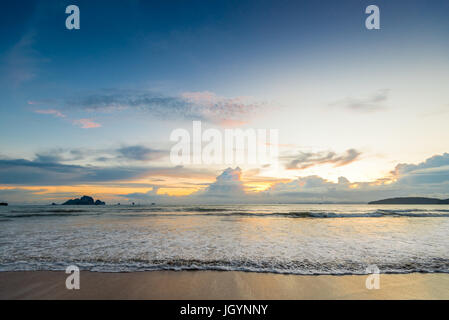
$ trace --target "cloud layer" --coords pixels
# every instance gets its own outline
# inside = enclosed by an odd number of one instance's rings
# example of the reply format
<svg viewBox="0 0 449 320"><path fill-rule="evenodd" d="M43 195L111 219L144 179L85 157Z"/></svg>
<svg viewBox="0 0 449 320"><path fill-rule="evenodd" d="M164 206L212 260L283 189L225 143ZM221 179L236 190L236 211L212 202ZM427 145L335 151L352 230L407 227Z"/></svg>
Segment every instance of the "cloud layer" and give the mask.
<svg viewBox="0 0 449 320"><path fill-rule="evenodd" d="M245 174L239 167L225 169L213 182L206 184L204 189L187 196L171 196L160 194L158 185L153 183L153 190L145 193L135 193L116 196L132 200L137 200L141 202L176 203L290 203L313 202L365 202L389 197L408 196L427 196L443 198L449 198L449 153L436 155L418 164L398 164L389 176L370 182L352 182L341 176L336 183L315 175L302 177L286 182L276 182L269 189L259 192L248 191L245 187ZM15 159L0 159L0 184L6 186L25 186L68 185L106 183L118 183L135 179L155 177L172 177L176 179L191 178L210 178L210 172L202 169L185 168L181 166L173 167L121 166L117 165L104 167L100 166L64 164L66 160L83 158L82 152L66 152L62 153L37 154L35 160ZM137 164L141 161L146 161L157 155L157 151L140 146L118 148L116 152L117 157L125 157L135 159ZM354 153L347 152L345 156L327 155L323 161L320 157L318 162L329 161L333 164L342 165L354 157ZM315 163L306 156L303 164L308 165Z"/></svg>
<svg viewBox="0 0 449 320"><path fill-rule="evenodd" d="M151 201L174 203L284 203L330 202L342 203L349 202L361 203L390 197L413 196L424 196L444 198L449 198L449 153L434 156L419 164L401 164L396 167L391 176L370 182L350 182L346 177L340 177L336 183L315 175L303 177L286 182L278 182L264 192L245 192L244 184L241 178L243 173L240 168L228 168L221 173L214 182L209 185L206 189L185 197L169 197L165 195L160 199L156 193L151 193ZM146 194L137 193L124 196L130 199L137 199L144 202L148 200Z"/></svg>
<svg viewBox="0 0 449 320"><path fill-rule="evenodd" d="M137 110L148 113L156 117L163 119L201 120L219 124L234 121L240 121L245 120L249 117L254 115L267 105L264 103L252 101L252 99L245 97L228 98L219 96L211 92L185 92L177 96L170 96L149 92L110 91L110 92L95 94L71 100L66 103L70 106L88 111L107 112L111 112L125 110Z"/></svg>
<svg viewBox="0 0 449 320"><path fill-rule="evenodd" d="M284 157L289 161L286 165L286 169L297 169L301 170L309 168L314 166L326 164L331 164L335 167L343 166L351 163L357 160L362 153L354 149L348 149L344 154L338 155L334 152L317 152L319 153L303 152L299 153L299 155L292 157Z"/></svg>

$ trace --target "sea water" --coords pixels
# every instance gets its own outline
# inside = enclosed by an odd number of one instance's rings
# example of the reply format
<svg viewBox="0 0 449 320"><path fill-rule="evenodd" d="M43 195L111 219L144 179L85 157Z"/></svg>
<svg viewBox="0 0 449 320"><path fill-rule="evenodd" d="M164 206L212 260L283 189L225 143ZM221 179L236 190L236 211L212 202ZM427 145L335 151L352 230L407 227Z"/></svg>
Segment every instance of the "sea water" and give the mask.
<svg viewBox="0 0 449 320"><path fill-rule="evenodd" d="M154 270L232 270L297 274L365 274L367 266L376 265L382 273L437 272L449 273L449 205L372 205L360 204L342 205L296 204L292 205L151 206L16 206L0 207L0 271L25 270L63 270L70 265L76 265L82 270L114 272L124 272Z"/></svg>

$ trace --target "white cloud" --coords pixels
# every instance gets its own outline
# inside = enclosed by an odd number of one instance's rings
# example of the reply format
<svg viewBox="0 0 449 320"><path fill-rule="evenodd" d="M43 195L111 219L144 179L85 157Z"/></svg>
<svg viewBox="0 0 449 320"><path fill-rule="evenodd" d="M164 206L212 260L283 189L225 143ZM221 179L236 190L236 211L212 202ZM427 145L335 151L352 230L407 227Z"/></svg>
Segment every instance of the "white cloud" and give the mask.
<svg viewBox="0 0 449 320"><path fill-rule="evenodd" d="M328 105L333 106L343 107L352 110L364 112L368 112L381 110L386 108L384 104L388 99L390 91L389 89L383 89L379 90L368 96L362 97L347 97L338 101L333 102Z"/></svg>

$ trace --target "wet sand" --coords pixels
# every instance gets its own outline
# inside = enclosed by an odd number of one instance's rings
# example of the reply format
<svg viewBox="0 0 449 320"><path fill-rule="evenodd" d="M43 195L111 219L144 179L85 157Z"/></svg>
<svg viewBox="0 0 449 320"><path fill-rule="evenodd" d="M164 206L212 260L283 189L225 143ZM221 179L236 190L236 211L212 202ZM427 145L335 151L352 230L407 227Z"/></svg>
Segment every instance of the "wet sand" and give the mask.
<svg viewBox="0 0 449 320"><path fill-rule="evenodd" d="M204 271L162 271L119 273L105 273L80 271L80 290L68 290L65 286L67 273L54 271L28 271L26 272L0 272L0 299L201 299L307 299L449 299L449 274L394 274L380 275L380 289L368 290L365 285L366 275L326 276L287 275L263 273Z"/></svg>

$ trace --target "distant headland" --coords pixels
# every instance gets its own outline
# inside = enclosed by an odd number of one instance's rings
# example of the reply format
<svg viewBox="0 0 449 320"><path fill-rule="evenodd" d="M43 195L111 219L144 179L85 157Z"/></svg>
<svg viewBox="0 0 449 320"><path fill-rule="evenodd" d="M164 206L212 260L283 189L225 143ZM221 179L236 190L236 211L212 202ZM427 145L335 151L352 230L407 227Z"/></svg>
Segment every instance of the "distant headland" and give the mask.
<svg viewBox="0 0 449 320"><path fill-rule="evenodd" d="M449 204L449 199L445 199L445 200L435 198L417 197L401 197L397 198L390 198L376 201L372 201L367 204Z"/></svg>
<svg viewBox="0 0 449 320"><path fill-rule="evenodd" d="M102 201L97 199L95 202L92 197L88 196L82 196L84 197L73 199L71 199L63 203L62 205L105 205L105 202Z"/></svg>

